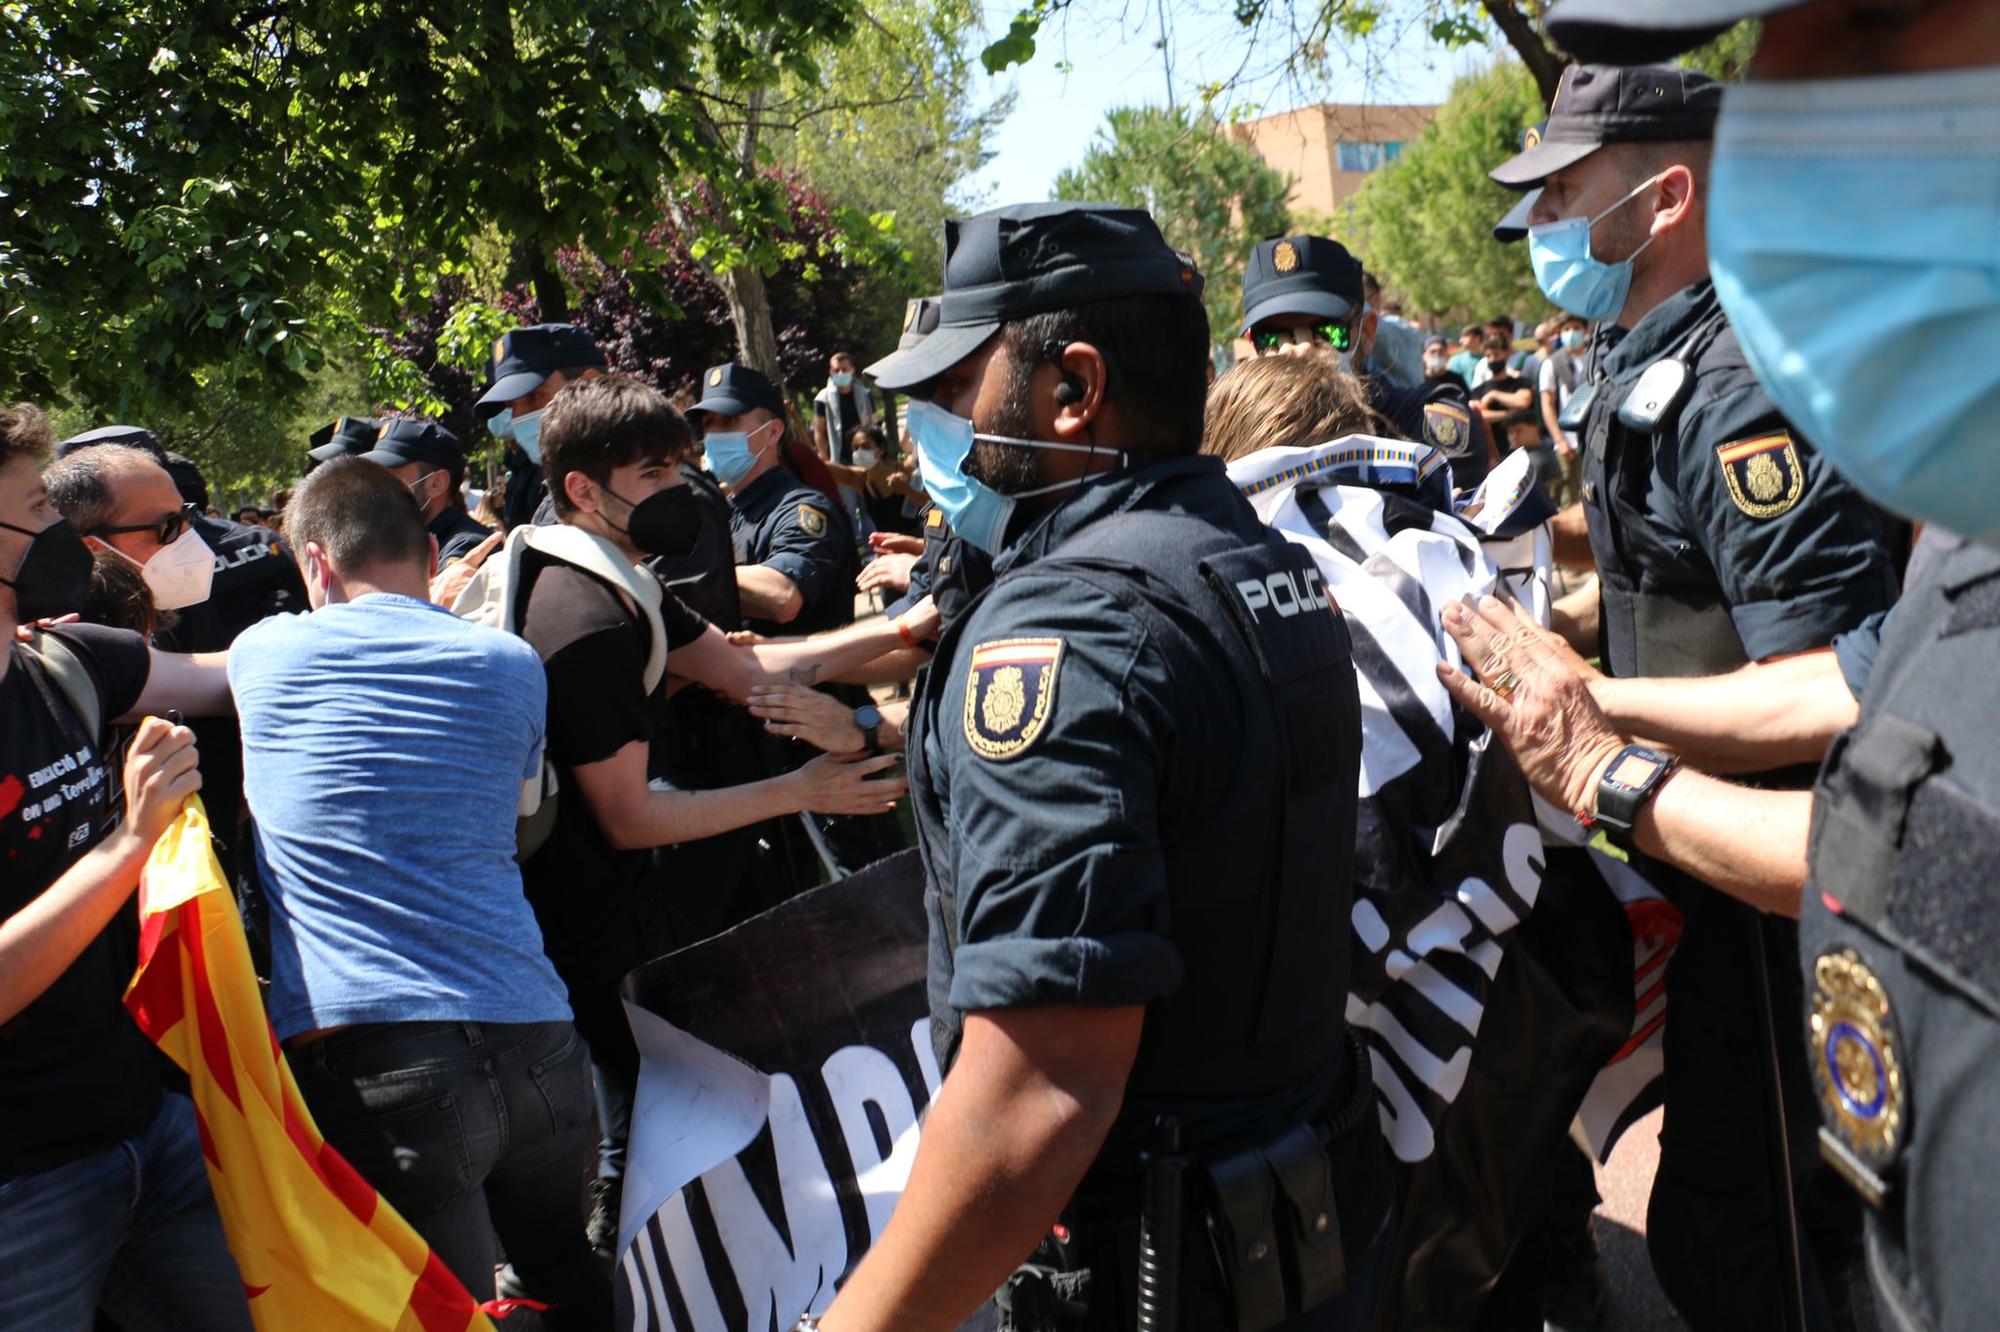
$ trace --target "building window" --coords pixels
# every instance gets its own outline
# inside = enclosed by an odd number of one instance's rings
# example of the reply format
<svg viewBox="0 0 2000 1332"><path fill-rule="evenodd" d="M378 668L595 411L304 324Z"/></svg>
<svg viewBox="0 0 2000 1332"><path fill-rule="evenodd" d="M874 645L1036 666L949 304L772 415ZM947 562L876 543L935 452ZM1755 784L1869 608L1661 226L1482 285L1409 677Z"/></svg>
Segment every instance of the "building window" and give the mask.
<svg viewBox="0 0 2000 1332"><path fill-rule="evenodd" d="M1386 163L1399 158L1403 145L1401 141L1340 141L1337 145L1337 165L1341 172L1371 173Z"/></svg>

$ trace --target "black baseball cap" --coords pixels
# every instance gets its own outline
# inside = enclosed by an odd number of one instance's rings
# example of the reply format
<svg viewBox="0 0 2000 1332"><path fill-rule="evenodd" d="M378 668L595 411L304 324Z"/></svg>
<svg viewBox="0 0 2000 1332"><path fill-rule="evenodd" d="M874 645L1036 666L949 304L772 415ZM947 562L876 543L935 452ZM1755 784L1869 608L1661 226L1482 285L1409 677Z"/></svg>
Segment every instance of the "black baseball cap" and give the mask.
<svg viewBox="0 0 2000 1332"><path fill-rule="evenodd" d="M1695 71L1663 66L1620 67L1597 65L1573 65L1564 70L1540 141L1488 173L1492 180L1519 190L1540 185L1548 176L1577 162L1608 144L1705 140L1712 137L1722 94L1721 84Z"/></svg>
<svg viewBox="0 0 2000 1332"><path fill-rule="evenodd" d="M482 420L490 418L516 400L534 392L552 372L575 368L607 368L606 357L588 332L573 324L558 323L529 326L509 331L493 343L490 386L475 403L474 411Z"/></svg>
<svg viewBox="0 0 2000 1332"><path fill-rule="evenodd" d="M372 450L360 455L364 460L388 467L420 462L448 470L456 477L462 474L466 460L465 448L455 434L435 423L419 419L394 419L380 423Z"/></svg>
<svg viewBox="0 0 2000 1332"><path fill-rule="evenodd" d="M687 410L687 414L710 413L720 416L735 416L760 406L780 417L785 416L785 404L781 393L768 377L751 367L730 362L711 367L703 375L703 398Z"/></svg>
<svg viewBox="0 0 2000 1332"><path fill-rule="evenodd" d="M162 462L174 482L176 489L183 501L204 510L208 507L210 497L205 479L198 465L191 459L179 453L163 453Z"/></svg>
<svg viewBox="0 0 2000 1332"><path fill-rule="evenodd" d="M97 445L115 444L140 449L152 455L164 465L166 460L165 452L155 433L143 427L115 424L89 430L67 438L57 443L53 451L55 460L60 460L81 449Z"/></svg>
<svg viewBox="0 0 2000 1332"><path fill-rule="evenodd" d="M315 465L349 454L361 455L370 451L380 430L380 423L372 418L342 416L313 432L309 438L308 456Z"/></svg>
<svg viewBox="0 0 2000 1332"><path fill-rule="evenodd" d="M933 379L977 350L1007 321L1102 300L1144 295L1197 298L1200 277L1166 242L1150 214L1142 209L1091 203L1049 202L1013 205L944 223L945 274L937 327L914 346L897 351L868 367L868 373L887 389L907 389Z"/></svg>
<svg viewBox="0 0 2000 1332"><path fill-rule="evenodd" d="M1263 240L1253 249L1243 280L1243 331L1246 335L1258 322L1278 314L1306 315L1344 321L1364 302L1363 265L1339 242L1325 237L1298 235Z"/></svg>
<svg viewBox="0 0 2000 1332"><path fill-rule="evenodd" d="M1512 243L1525 238L1528 228L1528 215L1541 195L1540 187L1528 191L1504 217L1492 227L1494 241ZM1544 119L1522 131L1520 138L1520 150L1526 152L1539 145L1546 132L1548 121Z"/></svg>
<svg viewBox="0 0 2000 1332"><path fill-rule="evenodd" d="M1799 6L1805 0L1559 0L1545 20L1549 35L1560 47L1585 60L1616 65L1637 65L1669 59L1713 39L1741 20L1763 16Z"/></svg>

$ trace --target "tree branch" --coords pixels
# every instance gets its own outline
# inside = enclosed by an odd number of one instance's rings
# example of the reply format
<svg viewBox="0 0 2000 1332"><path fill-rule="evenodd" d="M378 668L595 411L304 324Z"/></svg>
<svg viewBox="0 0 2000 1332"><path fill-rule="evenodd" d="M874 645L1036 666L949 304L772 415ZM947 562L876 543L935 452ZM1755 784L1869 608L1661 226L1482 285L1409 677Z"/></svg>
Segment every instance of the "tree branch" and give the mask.
<svg viewBox="0 0 2000 1332"><path fill-rule="evenodd" d="M1546 40L1530 18L1524 14L1513 0L1480 0L1481 6L1497 26L1534 77L1545 105L1552 103L1566 61Z"/></svg>

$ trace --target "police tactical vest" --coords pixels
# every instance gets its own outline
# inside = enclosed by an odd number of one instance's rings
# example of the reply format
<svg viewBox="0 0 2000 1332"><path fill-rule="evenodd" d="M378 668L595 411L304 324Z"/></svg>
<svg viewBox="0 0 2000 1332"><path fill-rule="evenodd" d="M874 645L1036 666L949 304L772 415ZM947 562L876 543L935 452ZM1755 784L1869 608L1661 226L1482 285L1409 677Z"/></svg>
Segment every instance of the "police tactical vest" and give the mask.
<svg viewBox="0 0 2000 1332"><path fill-rule="evenodd" d="M1655 526L1645 502L1653 481L1655 440L1674 438L1682 412L1677 408L1651 434L1633 430L1618 419L1618 411L1636 385L1636 379L1621 384L1601 378L1590 404L1583 435L1585 510L1600 581L1602 649L1608 673L1616 677L1709 675L1736 669L1749 660L1715 578L1692 576L1686 567L1690 543ZM1698 376L1703 357L1728 326L1714 320L1676 353Z"/></svg>
<svg viewBox="0 0 2000 1332"><path fill-rule="evenodd" d="M1190 756L1190 761L1228 761L1236 774L1220 804L1197 808L1186 796L1191 774L1165 771L1159 813L1171 911L1170 938L1185 963L1180 991L1150 1004L1121 1120L1142 1125L1171 1110L1190 1126L1189 1148L1227 1146L1234 1130L1271 1129L1254 1107L1327 1096L1347 1057L1344 1015L1349 973L1348 936L1360 744L1359 705L1349 637L1308 553L1272 533L1251 545L1210 521L1144 510L1118 513L1092 523L1020 573L1080 578L1106 591L1141 620L1170 657L1197 652L1228 663L1242 729L1233 754ZM948 933L957 930L952 885L940 871L943 831L920 744L911 745L910 765L931 883L940 894ZM949 679L978 600L945 631L930 672ZM940 1062L948 1067L958 1036L955 1022L937 1030ZM1202 1141L1203 1125L1227 1125L1220 1140ZM1317 1103L1291 1107L1303 1115L1320 1109Z"/></svg>
<svg viewBox="0 0 2000 1332"><path fill-rule="evenodd" d="M1947 554L1891 614L1857 725L1830 750L1818 788L1799 936L1807 999L1806 1038L1821 1122L1821 1153L1870 1204L1868 1264L1886 1328L1931 1330L2000 1328L2000 1277L1993 1260L2000 1194L2000 780L2000 670L2000 551L1966 542Z"/></svg>

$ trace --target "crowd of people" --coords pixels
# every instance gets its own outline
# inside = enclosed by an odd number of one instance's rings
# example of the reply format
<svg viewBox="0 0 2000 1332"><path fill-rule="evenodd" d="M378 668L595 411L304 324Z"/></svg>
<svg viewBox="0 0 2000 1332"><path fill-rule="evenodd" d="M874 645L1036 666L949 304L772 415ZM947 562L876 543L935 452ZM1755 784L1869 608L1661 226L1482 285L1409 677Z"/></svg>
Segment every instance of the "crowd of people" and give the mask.
<svg viewBox="0 0 2000 1332"><path fill-rule="evenodd" d="M306 442L299 479L264 509L218 514L197 467L133 424L56 440L33 404L0 415L0 1322L9 1328L249 1328L253 1319L204 1176L197 1116L120 1002L136 956L134 891L152 845L199 792L258 967L272 1029L319 1129L477 1298L532 1297L553 1329L612 1325L612 1269L640 1060L619 994L628 972L914 843L924 866L938 1088L897 1211L810 1328L953 1328L993 1297L1002 1328L1206 1327L1368 1329L1405 1248L1350 971L1369 931L1356 882L1376 855L1426 857L1452 811L1374 796L1386 726L1423 702L1380 697L1385 640L1329 593L1321 546L1357 564L1423 621L1456 736L1491 735L1541 801L1548 846L1600 836L1679 912L1648 1248L1667 1298L1697 1328L1993 1327L2000 1291L1982 1258L1997 1014L1987 885L1999 819L1989 704L1996 565L1978 426L2000 380L1976 354L2000 307L1995 180L2000 28L1975 0L1881 7L1801 0L1697 6L1565 0L1550 22L1576 52L1547 115L1491 176L1523 196L1494 243L1520 243L1551 311L1432 334L1402 316L1362 257L1324 235L1273 237L1244 257L1243 360L1214 377L1201 274L1143 210L1067 203L1002 207L948 227L941 293L910 303L898 348L868 366L837 351L809 405L748 364L715 365L680 399L616 369L580 326L523 326L497 341L477 414L507 450L506 485L470 492L466 441L424 418L342 416ZM1588 1161L1569 1143L1546 1147L1547 1193L1478 1326L1601 1327L1606 1303ZM1275 479L1361 486L1382 529L1449 534L1514 597L1437 604L1314 495L1258 505ZM1769 15L1748 81L1729 89L1656 60L1751 12ZM1878 313L1905 345L1856 352L1841 302Z"/></svg>

